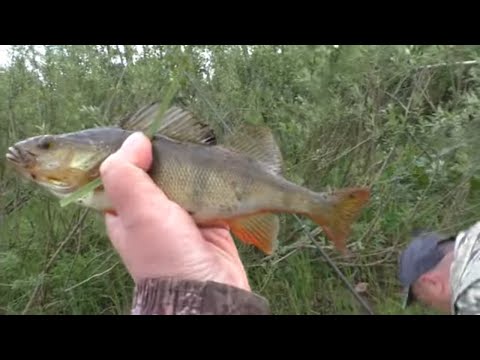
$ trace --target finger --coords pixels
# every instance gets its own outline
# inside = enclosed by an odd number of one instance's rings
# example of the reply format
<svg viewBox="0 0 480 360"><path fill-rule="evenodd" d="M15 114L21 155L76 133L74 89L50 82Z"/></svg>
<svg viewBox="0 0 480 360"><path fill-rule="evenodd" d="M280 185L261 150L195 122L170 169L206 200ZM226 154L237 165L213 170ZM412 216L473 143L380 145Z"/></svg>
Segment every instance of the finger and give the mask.
<svg viewBox="0 0 480 360"><path fill-rule="evenodd" d="M150 168L152 160L152 146L150 141L143 133L139 132L135 132L126 139L120 148L116 153L119 156L125 161L130 163L146 171Z"/></svg>
<svg viewBox="0 0 480 360"><path fill-rule="evenodd" d="M107 231L108 236L111 241L113 246L122 257L123 251L125 245L124 243L124 228L119 217L115 215L109 213L105 213L105 223Z"/></svg>
<svg viewBox="0 0 480 360"><path fill-rule="evenodd" d="M223 228L201 228L201 232L206 241L208 242L232 256L237 257L238 255L238 251L233 239L230 233L227 229Z"/></svg>
<svg viewBox="0 0 480 360"><path fill-rule="evenodd" d="M115 210L120 216L127 212L133 217L136 209L140 211L153 205L157 208L156 211L166 210L169 206L169 202L164 193L155 184L144 170L150 166L152 159L151 143L142 133L135 133L129 137L118 151L107 158L102 164L100 168L100 173L107 197L109 198Z"/></svg>

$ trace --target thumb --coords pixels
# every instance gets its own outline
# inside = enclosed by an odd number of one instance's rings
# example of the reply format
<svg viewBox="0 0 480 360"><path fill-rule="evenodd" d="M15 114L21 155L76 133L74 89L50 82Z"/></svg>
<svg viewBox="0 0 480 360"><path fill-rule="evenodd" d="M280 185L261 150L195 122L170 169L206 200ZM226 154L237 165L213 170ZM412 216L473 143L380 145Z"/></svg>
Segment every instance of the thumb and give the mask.
<svg viewBox="0 0 480 360"><path fill-rule="evenodd" d="M151 166L152 158L152 150L150 141L143 133L134 133L127 138L119 150L115 153L109 156L102 164L100 168L100 173L106 194L118 214L129 212L133 215L136 208L140 211L152 203L152 197L158 200L158 194L163 198L160 200L166 200L165 195L161 191L153 182L145 171Z"/></svg>
<svg viewBox="0 0 480 360"><path fill-rule="evenodd" d="M124 255L125 244L126 238L125 229L119 217L106 212L105 217L105 223L107 231L108 237L112 243L116 251L122 256Z"/></svg>
<svg viewBox="0 0 480 360"><path fill-rule="evenodd" d="M149 139L141 132L135 132L127 138L117 152L110 157L114 156L113 155L146 171L151 166L152 158L151 143ZM108 167L108 163L104 166Z"/></svg>

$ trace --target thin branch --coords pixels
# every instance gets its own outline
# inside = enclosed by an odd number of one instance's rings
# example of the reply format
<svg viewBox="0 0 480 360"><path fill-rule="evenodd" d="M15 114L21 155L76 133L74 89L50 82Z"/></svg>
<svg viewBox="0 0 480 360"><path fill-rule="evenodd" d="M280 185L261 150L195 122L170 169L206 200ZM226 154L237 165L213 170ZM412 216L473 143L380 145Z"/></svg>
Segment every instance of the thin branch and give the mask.
<svg viewBox="0 0 480 360"><path fill-rule="evenodd" d="M106 274L115 268L120 262L118 260L116 263L106 270L100 273L97 273L82 281L64 290L66 292L70 291L88 282L93 279L101 276Z"/></svg>
<svg viewBox="0 0 480 360"><path fill-rule="evenodd" d="M298 247L294 249L281 257L277 259L271 263L272 266L276 265L287 258L295 253L299 250L300 250L300 247Z"/></svg>
<svg viewBox="0 0 480 360"><path fill-rule="evenodd" d="M349 148L339 155L338 155L332 160L331 160L323 166L324 167L328 166L344 157L356 149L374 138L373 134L372 136L369 137L358 143L354 146L350 148ZM321 167L320 167L321 170L323 168Z"/></svg>
<svg viewBox="0 0 480 360"><path fill-rule="evenodd" d="M117 82L112 95L105 108L104 115L103 114L104 119L108 121L110 117L110 113L112 104L114 100L118 93L118 91L126 73L127 67L128 66L124 66L121 74Z"/></svg>
<svg viewBox="0 0 480 360"><path fill-rule="evenodd" d="M335 264L322 249L311 235L310 232L305 229L304 225L298 216L294 215L296 219L300 224L304 230L305 234L309 237L310 241L315 245L325 259L327 263L331 266L338 276L344 283L348 289L353 295L356 299L366 311L369 315L374 315L373 311L367 303L362 298Z"/></svg>
<svg viewBox="0 0 480 360"><path fill-rule="evenodd" d="M183 73L187 78L197 93L198 97L203 100L206 105L211 109L216 117L229 132L233 131L232 130L224 120L225 116L222 117L218 111L218 108L213 105L209 99L205 96L204 95L204 91L201 91L201 90L197 83L196 79L193 78L188 72L184 71L183 72Z"/></svg>
<svg viewBox="0 0 480 360"><path fill-rule="evenodd" d="M476 60L470 60L466 61L459 61L451 63L446 63L446 62L434 64L427 65L418 67L417 70L426 69L436 68L441 67L449 66L464 65L475 65L480 64L480 62Z"/></svg>
<svg viewBox="0 0 480 360"><path fill-rule="evenodd" d="M16 197L8 202L5 206L3 212L2 216L7 216L22 208L27 202L31 200L33 192L32 190L29 191L21 194L20 197Z"/></svg>
<svg viewBox="0 0 480 360"><path fill-rule="evenodd" d="M51 257L40 275L41 279L43 280L44 276L49 270L54 261L62 249L66 244L75 234L83 223L90 209L85 209L79 219L77 223L66 237L59 246L55 252ZM26 314L30 308L43 281L42 281L38 280L36 285L30 297L29 301L23 311L22 316Z"/></svg>

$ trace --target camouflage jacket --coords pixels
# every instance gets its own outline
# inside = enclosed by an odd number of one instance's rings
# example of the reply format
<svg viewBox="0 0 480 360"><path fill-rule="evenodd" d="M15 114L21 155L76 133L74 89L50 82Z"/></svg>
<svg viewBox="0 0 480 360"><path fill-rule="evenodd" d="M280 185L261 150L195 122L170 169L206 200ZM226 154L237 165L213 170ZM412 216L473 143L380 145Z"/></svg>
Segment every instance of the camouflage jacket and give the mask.
<svg viewBox="0 0 480 360"><path fill-rule="evenodd" d="M451 314L466 315L480 314L480 222L477 223L465 231L459 233L456 237L454 259L451 269L452 307Z"/></svg>
<svg viewBox="0 0 480 360"><path fill-rule="evenodd" d="M138 283L135 288L132 310L132 315L266 315L270 313L267 301L263 298L251 292L231 286L210 281L206 282L192 281L173 279L147 279Z"/></svg>

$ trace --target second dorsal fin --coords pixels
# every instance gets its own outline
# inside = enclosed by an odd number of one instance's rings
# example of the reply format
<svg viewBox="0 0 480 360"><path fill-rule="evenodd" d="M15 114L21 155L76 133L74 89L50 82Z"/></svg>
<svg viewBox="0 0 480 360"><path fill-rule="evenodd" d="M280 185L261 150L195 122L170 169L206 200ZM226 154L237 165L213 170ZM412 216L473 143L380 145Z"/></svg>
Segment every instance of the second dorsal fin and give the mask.
<svg viewBox="0 0 480 360"><path fill-rule="evenodd" d="M210 145L216 145L216 137L212 128L207 124L202 122L191 112L178 106L172 106L163 115L160 126L156 134L165 136L180 142L189 142ZM119 126L126 130L146 132L150 127L158 115L161 103L155 102L141 108L132 115L125 118L121 121Z"/></svg>
<svg viewBox="0 0 480 360"><path fill-rule="evenodd" d="M275 174L282 174L282 154L269 128L263 126L243 125L232 134L228 136L222 144L222 146L231 150L245 155L264 164L267 170L268 170Z"/></svg>

